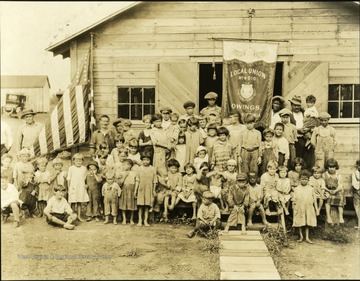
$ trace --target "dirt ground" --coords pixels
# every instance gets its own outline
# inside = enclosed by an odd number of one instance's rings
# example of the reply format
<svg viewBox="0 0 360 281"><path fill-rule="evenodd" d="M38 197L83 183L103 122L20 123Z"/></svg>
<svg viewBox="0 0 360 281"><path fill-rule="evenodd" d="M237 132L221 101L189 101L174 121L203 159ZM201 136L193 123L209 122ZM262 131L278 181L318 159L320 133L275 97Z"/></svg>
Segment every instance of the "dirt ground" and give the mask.
<svg viewBox="0 0 360 281"><path fill-rule="evenodd" d="M218 241L196 236L190 240L185 234L193 227L185 224L165 223L154 223L149 227L138 227L134 225L109 224L105 225L101 222L77 222L76 229L72 231L47 225L44 218L24 218L19 228L12 228L12 216L9 221L1 225L1 280L33 280L37 279L84 280L96 279L103 280L116 279L139 280L161 279L165 280L219 280L220 274L219 255L216 251L208 252L212 247L216 247ZM322 239L320 230L310 231L310 237L315 243L311 245L305 242L300 243L296 242L298 238L297 232L288 235L290 247L282 248L281 252L272 257L282 279L360 279L360 262L359 231L354 229L355 219L350 217L345 224L344 228L351 238L350 243L336 243Z"/></svg>

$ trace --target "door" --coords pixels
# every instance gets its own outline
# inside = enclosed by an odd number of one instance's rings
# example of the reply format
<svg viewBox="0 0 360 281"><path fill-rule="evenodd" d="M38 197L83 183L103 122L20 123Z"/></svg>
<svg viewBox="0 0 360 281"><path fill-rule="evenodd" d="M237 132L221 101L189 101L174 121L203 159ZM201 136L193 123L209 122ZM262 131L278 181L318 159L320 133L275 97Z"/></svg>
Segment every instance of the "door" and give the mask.
<svg viewBox="0 0 360 281"><path fill-rule="evenodd" d="M294 96L297 95L301 97L303 107L306 108L305 97L311 94L315 96L317 100L315 105L319 113L323 111L327 111L329 75L329 66L327 62L311 61L307 62L299 61L297 62L285 62L283 72L283 96L287 102Z"/></svg>
<svg viewBox="0 0 360 281"><path fill-rule="evenodd" d="M185 114L185 110L183 107L184 102L190 100L196 104L195 113L198 114L199 110L199 101L198 86L199 82L198 75L198 64L194 62L188 62L184 63L162 63L158 64L156 79L156 95L157 99L156 106L156 112L159 112L159 109L164 106L168 106L175 112L179 113L180 115Z"/></svg>

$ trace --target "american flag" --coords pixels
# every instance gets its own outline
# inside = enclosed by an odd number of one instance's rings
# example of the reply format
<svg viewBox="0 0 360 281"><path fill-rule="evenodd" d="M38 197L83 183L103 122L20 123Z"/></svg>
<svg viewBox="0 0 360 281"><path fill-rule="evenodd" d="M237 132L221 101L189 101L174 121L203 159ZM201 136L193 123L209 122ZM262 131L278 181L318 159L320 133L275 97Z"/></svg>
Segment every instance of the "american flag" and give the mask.
<svg viewBox="0 0 360 281"><path fill-rule="evenodd" d="M93 99L93 91L91 88L89 77L89 71L90 51L88 51L79 67L75 76L73 79L71 84L65 92L51 113L49 118L42 129L37 140L34 144L34 152L36 157L65 149L85 143L89 138L95 126Z"/></svg>

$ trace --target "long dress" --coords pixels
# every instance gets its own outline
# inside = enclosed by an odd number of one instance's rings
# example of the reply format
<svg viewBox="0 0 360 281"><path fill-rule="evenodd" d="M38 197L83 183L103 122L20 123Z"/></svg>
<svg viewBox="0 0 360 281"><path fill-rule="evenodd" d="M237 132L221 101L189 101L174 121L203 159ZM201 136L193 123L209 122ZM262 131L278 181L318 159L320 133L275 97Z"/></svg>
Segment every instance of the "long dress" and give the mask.
<svg viewBox="0 0 360 281"><path fill-rule="evenodd" d="M189 130L185 132L186 142L186 155L185 162L188 163L194 163L194 159L196 155L196 150L204 141L204 140L200 131L196 131L194 132Z"/></svg>
<svg viewBox="0 0 360 281"><path fill-rule="evenodd" d="M150 134L151 139L153 143L154 154L153 159L153 166L156 168L166 168L166 150L163 146L169 145L169 143L166 136L165 130L161 128L155 128L155 127L151 129Z"/></svg>
<svg viewBox="0 0 360 281"><path fill-rule="evenodd" d="M89 197L85 187L86 183L86 180L87 170L85 166L82 166L78 167L74 165L70 166L68 171L67 180L71 182L69 182L68 197L68 202L70 203L74 203L89 202Z"/></svg>
<svg viewBox="0 0 360 281"><path fill-rule="evenodd" d="M316 211L315 212L314 201L316 200L316 196L313 188L309 185L304 186L300 185L295 188L294 195L293 200L294 198L293 213L293 227L310 226L317 226Z"/></svg>
<svg viewBox="0 0 360 281"><path fill-rule="evenodd" d="M153 187L155 182L156 183L157 181L156 170L154 167L150 166L146 167L141 165L138 169L139 180L139 184L137 196L137 205L146 206L150 206L153 204L154 196Z"/></svg>
<svg viewBox="0 0 360 281"><path fill-rule="evenodd" d="M137 173L133 171L124 171L122 172L121 172L123 179L122 187L122 191L121 195L119 199L119 209L124 210L129 210L133 211L137 210L137 201L135 198L135 185L136 181L140 181Z"/></svg>

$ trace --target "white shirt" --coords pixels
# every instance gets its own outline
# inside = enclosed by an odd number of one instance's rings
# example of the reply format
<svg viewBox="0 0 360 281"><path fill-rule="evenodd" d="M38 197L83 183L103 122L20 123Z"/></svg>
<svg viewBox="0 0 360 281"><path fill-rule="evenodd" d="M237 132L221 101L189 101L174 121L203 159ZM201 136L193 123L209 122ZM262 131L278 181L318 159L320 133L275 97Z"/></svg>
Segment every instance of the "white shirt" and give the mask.
<svg viewBox="0 0 360 281"><path fill-rule="evenodd" d="M56 196L54 195L47 201L47 205L44 210L44 212L63 214L63 213L72 214L73 212L73 211L70 206L66 199L63 196L60 201L56 199Z"/></svg>
<svg viewBox="0 0 360 281"><path fill-rule="evenodd" d="M294 118L296 122L296 128L299 129L303 128L303 113L301 112L297 112L299 113L292 112Z"/></svg>
<svg viewBox="0 0 360 281"><path fill-rule="evenodd" d="M313 117L317 118L318 116L319 115L317 110L315 106L314 106L307 108L304 112L304 116L309 117Z"/></svg>
<svg viewBox="0 0 360 281"><path fill-rule="evenodd" d="M354 189L359 190L359 185L360 173L357 169L352 175L352 185Z"/></svg>
<svg viewBox="0 0 360 281"><path fill-rule="evenodd" d="M12 132L8 124L5 122L1 120L1 144L3 144L5 145L7 149L11 148L13 144L13 137Z"/></svg>
<svg viewBox="0 0 360 281"><path fill-rule="evenodd" d="M9 206L12 202L16 201L20 202L19 199L19 193L16 187L12 184L8 183L8 185L6 189L1 188L1 208L4 208Z"/></svg>

